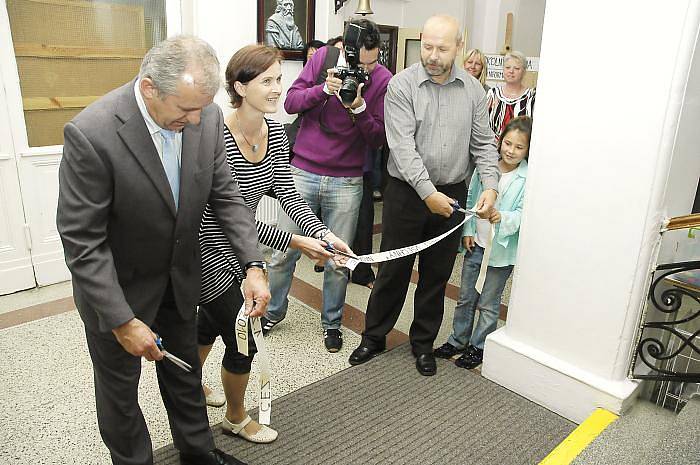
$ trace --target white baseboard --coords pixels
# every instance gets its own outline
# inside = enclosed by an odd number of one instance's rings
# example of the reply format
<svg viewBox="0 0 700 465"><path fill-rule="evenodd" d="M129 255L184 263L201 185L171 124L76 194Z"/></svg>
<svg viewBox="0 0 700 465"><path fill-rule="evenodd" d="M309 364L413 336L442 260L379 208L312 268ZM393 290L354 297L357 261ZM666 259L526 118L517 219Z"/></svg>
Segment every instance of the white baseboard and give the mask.
<svg viewBox="0 0 700 465"><path fill-rule="evenodd" d="M581 423L597 408L603 408L617 414L621 413L634 403L640 382L627 379L611 380L603 378L516 340L508 336L504 327L488 336L485 347L484 360L481 372L484 377L564 417L577 423Z"/></svg>

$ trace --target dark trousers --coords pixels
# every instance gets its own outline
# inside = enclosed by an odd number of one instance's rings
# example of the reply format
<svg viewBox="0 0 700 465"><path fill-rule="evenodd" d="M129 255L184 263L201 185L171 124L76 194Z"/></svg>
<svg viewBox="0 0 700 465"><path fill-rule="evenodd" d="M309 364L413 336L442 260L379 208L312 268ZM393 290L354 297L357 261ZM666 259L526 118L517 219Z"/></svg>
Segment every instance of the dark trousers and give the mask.
<svg viewBox="0 0 700 465"><path fill-rule="evenodd" d="M409 337L415 354L431 353L443 318L445 289L452 271L462 231L458 229L448 237L419 253L418 271L419 277L414 299L414 317L410 330ZM381 250L385 251L416 244L442 234L459 223L464 217L459 213L447 218L432 213L410 185L390 176L384 195L383 217L382 221L383 231ZM409 286L415 255L406 257L381 263L377 277L368 302L365 330L362 335L362 344L372 348L384 348L385 337L394 326L401 312ZM461 202L466 198L466 184L462 182L457 184L437 187L440 192Z"/></svg>
<svg viewBox="0 0 700 465"><path fill-rule="evenodd" d="M363 177L363 194L359 212L355 237L354 241L352 245L352 250L359 255L363 255L372 253L372 243L374 220L373 188L372 173L365 173ZM357 284L366 285L375 281L375 274L370 264L359 263L351 275L351 281Z"/></svg>
<svg viewBox="0 0 700 465"><path fill-rule="evenodd" d="M98 424L102 438L109 450L114 465L149 465L153 463L152 445L143 415L138 402L138 387L141 370L141 358L133 356L126 352L111 333L98 333L86 329L87 343L93 366ZM201 368L198 355L194 311L190 320L182 320L172 300L172 292L166 292L171 298L164 298L152 327L153 331L161 336L165 349L192 365L195 371L188 373L166 359L155 363L161 397L166 408L175 447L181 452L195 454L208 452L215 447L209 425L204 397L201 384Z"/></svg>

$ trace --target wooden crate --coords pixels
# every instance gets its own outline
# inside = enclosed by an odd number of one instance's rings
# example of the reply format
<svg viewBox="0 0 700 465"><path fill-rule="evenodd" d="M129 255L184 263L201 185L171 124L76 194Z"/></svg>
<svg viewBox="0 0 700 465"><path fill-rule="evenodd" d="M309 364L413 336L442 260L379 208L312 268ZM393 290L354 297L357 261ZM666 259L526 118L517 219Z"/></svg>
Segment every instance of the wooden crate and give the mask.
<svg viewBox="0 0 700 465"><path fill-rule="evenodd" d="M106 59L92 58L88 59L76 58L55 58L17 57L17 62L23 99L34 97L45 97L49 98L102 95L132 79L138 74L141 58Z"/></svg>
<svg viewBox="0 0 700 465"><path fill-rule="evenodd" d="M64 144L63 133L64 124L69 121L83 109L81 108L69 108L67 109L45 110L39 110L25 111L25 119L27 130L28 141L30 147L38 147L54 145L60 145Z"/></svg>
<svg viewBox="0 0 700 465"><path fill-rule="evenodd" d="M142 48L146 47L143 7L95 2L63 0L7 0L8 13L11 20L13 43L37 43L41 44L101 48Z"/></svg>
<svg viewBox="0 0 700 465"><path fill-rule="evenodd" d="M62 126L82 109L100 96L132 79L138 72L141 61L147 50L144 8L140 6L69 0L7 0L7 4L23 101L29 146L63 144Z"/></svg>

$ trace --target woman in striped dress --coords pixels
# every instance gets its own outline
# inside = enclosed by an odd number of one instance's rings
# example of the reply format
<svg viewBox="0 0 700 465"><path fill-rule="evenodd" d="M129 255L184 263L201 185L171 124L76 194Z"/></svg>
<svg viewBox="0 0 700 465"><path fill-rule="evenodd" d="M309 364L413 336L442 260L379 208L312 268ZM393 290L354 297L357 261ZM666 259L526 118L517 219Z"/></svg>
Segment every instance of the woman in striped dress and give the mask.
<svg viewBox="0 0 700 465"><path fill-rule="evenodd" d="M536 89L525 87L522 82L525 75L527 60L523 53L514 50L505 55L503 61L503 74L505 85L489 89L487 93L489 117L490 125L497 139L510 120L518 116L532 116L535 101Z"/></svg>
<svg viewBox="0 0 700 465"><path fill-rule="evenodd" d="M228 164L246 202L254 213L263 194L273 189L282 208L307 235L302 236L285 232L257 221L257 229L260 242L278 250L297 249L315 261L323 263L334 256L323 248L329 243L338 249L350 253L350 249L321 223L295 189L289 166L287 139L282 124L264 117L265 113L275 113L281 92L281 55L277 49L261 45L250 45L239 50L231 59L226 70L227 89L235 111L225 119L224 136ZM200 360L203 365L217 336L221 336L226 346L221 374L228 409L221 425L225 431L242 437L252 442L264 443L276 440L277 432L250 419L244 408L244 397L255 347L252 337L249 333L249 356L238 353L235 336L235 317L244 300L240 290L240 283L244 276L244 272L221 229L211 208L206 207L200 230L200 243L202 259L202 291L197 325ZM210 405L212 394L208 387L203 386Z"/></svg>

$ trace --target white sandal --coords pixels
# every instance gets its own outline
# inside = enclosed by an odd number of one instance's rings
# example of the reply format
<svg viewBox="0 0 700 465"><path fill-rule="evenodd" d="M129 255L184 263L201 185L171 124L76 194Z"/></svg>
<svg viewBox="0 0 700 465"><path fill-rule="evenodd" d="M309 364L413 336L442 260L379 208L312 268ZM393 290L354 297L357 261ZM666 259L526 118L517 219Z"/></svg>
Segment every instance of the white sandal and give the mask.
<svg viewBox="0 0 700 465"><path fill-rule="evenodd" d="M278 433L277 431L265 425L260 425L261 429L256 433L251 435L245 430L245 426L253 420L248 415L241 423L233 423L224 417L221 425L223 430L230 433L241 437L253 443L270 443L277 439Z"/></svg>

